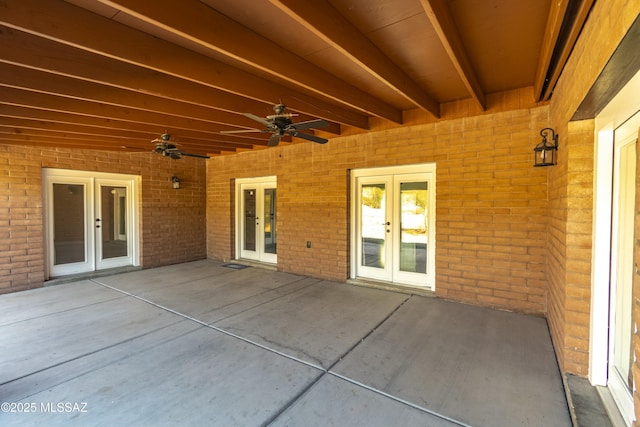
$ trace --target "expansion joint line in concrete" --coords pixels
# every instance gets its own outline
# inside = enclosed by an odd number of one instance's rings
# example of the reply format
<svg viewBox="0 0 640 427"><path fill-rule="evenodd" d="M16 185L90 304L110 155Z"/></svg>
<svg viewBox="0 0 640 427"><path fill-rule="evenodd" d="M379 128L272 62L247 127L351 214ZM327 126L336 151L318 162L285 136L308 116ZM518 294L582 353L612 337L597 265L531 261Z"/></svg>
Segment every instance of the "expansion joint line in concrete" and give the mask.
<svg viewBox="0 0 640 427"><path fill-rule="evenodd" d="M355 385L373 392L413 408L458 425L464 427L474 427L470 425L442 414L393 395L367 385L335 372L329 372L329 374Z"/></svg>
<svg viewBox="0 0 640 427"><path fill-rule="evenodd" d="M233 338L240 340L252 345L276 354L319 370L325 372L327 371L322 367L304 360L300 359L246 338L238 335L214 325L177 311L156 303L147 299L128 292L103 283L95 280L91 279L95 283L113 290L117 291L151 305L160 309L207 327Z"/></svg>
<svg viewBox="0 0 640 427"><path fill-rule="evenodd" d="M464 423L439 413L406 400L390 394L335 372L331 369L341 360L348 356L354 350L398 311L405 304L414 296L412 294L406 298L393 310L373 328L357 343L346 352L333 364L327 369L326 373L333 376L341 379L359 387L363 388L393 400L400 403L442 419L464 427L472 427Z"/></svg>
<svg viewBox="0 0 640 427"><path fill-rule="evenodd" d="M400 403L463 427L472 427L472 426L429 409L392 395L345 376L332 371L332 368L353 351L367 338L381 326L401 308L414 295L410 295L401 302L386 316L359 340L334 362L327 368L315 364L285 353L238 335L209 323L202 321L139 296L115 287L106 284L94 279L89 279L93 282L97 284L121 293L191 321L210 328L228 336L273 353L313 368L318 370L322 373L288 402L263 425L267 426L272 423L289 408L293 405L301 398L316 384L326 375L330 375Z"/></svg>
<svg viewBox="0 0 640 427"><path fill-rule="evenodd" d="M327 369L322 369L322 374L320 375L299 393L295 396L263 425L268 426L278 419L287 409L293 405L312 389L324 376L331 375L356 386L380 395L417 410L424 412L462 427L473 427L465 423L434 411L370 386L340 374L332 371L333 367L346 357L399 310L413 295L410 295L399 304L383 319L377 324L355 344L350 348Z"/></svg>
<svg viewBox="0 0 640 427"><path fill-rule="evenodd" d="M358 341L352 346L327 368L328 369L320 368L323 372L316 379L309 384L288 402L280 408L280 410L271 417L264 425L268 426L272 423L289 408L293 405L306 394L324 377L328 374L333 374L329 371L345 357L350 353L378 328L404 305L410 298L410 295L397 306ZM337 377L341 376L335 375Z"/></svg>

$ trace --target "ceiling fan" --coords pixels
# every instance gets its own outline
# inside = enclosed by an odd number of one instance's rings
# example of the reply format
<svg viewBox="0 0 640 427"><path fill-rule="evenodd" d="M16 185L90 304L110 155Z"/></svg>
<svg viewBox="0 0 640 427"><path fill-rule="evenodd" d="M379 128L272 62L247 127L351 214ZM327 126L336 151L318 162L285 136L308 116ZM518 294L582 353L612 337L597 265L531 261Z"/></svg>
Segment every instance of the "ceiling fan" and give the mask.
<svg viewBox="0 0 640 427"><path fill-rule="evenodd" d="M293 123L291 119L297 115L285 112L286 108L285 104L277 104L273 107L275 115L269 115L264 118L258 116L250 113L243 113L243 115L264 125L267 129L249 129L222 131L219 133L229 134L250 132L273 133L267 144L269 146L277 146L283 136L287 135L308 140L316 143L325 144L328 140L311 134L300 132L302 130L329 126L329 123L321 119L306 121L297 123Z"/></svg>
<svg viewBox="0 0 640 427"><path fill-rule="evenodd" d="M170 157L173 159L179 159L184 156L209 159L210 157L205 155L193 154L187 153L177 148L175 144L171 142L171 135L165 132L160 137L150 141L155 144L154 152L166 156Z"/></svg>

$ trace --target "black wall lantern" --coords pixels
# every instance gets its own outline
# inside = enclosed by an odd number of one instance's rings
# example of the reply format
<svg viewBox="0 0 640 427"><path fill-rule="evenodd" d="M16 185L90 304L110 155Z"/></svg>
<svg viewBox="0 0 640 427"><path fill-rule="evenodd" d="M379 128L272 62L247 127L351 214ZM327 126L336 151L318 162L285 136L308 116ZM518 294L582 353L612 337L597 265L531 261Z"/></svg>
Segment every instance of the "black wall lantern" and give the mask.
<svg viewBox="0 0 640 427"><path fill-rule="evenodd" d="M179 189L180 187L180 181L178 177L174 175L174 176L171 177L172 188L175 189Z"/></svg>
<svg viewBox="0 0 640 427"><path fill-rule="evenodd" d="M544 128L539 132L543 139L534 149L535 162L533 166L549 166L556 165L557 161L558 140L558 136L552 128Z"/></svg>

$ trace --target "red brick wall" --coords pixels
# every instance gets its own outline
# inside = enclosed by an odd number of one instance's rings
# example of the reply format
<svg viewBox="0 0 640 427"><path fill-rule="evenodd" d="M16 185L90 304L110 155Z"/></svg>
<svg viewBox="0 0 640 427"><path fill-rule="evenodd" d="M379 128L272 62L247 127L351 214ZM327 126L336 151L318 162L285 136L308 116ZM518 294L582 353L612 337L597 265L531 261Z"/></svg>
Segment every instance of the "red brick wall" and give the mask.
<svg viewBox="0 0 640 427"><path fill-rule="evenodd" d="M550 226L549 243L549 308L548 319L561 370L586 377L589 367L589 341L590 319L592 235L594 139L594 121L569 122L573 115L640 11L640 2L621 0L600 0L595 3L583 30L554 91L550 106L550 123L560 135L559 165L549 170L549 222Z"/></svg>
<svg viewBox="0 0 640 427"><path fill-rule="evenodd" d="M227 260L234 258L233 199L233 179L238 178L276 175L278 190L278 268L283 271L342 281L349 277L349 169L436 162L436 180L437 227L436 236L436 293L442 297L489 306L539 313L546 312L546 214L547 208L546 169L533 167L533 148L539 140L538 131L548 124L548 108L544 106L501 112L507 103L501 99L493 101L495 107L485 114L468 118L452 118L460 104L445 105L445 119L436 123L417 124L394 128L379 127L372 132L332 138L327 145L302 143L214 158L207 163L207 221L208 257ZM528 99L529 91L516 91L514 96ZM313 242L310 250L305 247L306 241Z"/></svg>
<svg viewBox="0 0 640 427"><path fill-rule="evenodd" d="M140 232L141 264L146 268L198 259L206 257L206 241L204 233L206 213L205 182L205 161L187 158L176 161L149 153L126 153L83 150L56 149L7 145L0 145L0 293L42 286L45 268L42 189L42 167L57 168L142 175ZM180 190L171 189L170 177L175 173L182 181Z"/></svg>
<svg viewBox="0 0 640 427"><path fill-rule="evenodd" d="M567 371L580 375L586 375L589 361L589 339L591 280L592 230L593 210L593 182L594 120L585 120L566 124L561 135L561 147L558 153L558 165L550 169L549 190L550 205L549 214L550 231L548 236L549 242L549 321L552 337L561 338L563 344L555 343L559 350L558 357L561 364Z"/></svg>

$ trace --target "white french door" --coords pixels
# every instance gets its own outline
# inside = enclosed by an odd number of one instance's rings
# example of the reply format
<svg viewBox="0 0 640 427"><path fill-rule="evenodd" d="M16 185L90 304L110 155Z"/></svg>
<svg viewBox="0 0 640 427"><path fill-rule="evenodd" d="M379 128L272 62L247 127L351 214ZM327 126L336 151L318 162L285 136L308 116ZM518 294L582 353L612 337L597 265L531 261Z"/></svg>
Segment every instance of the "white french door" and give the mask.
<svg viewBox="0 0 640 427"><path fill-rule="evenodd" d="M129 175L111 174L54 169L43 169L47 262L48 277L54 277L129 265L138 265L138 232L136 222L136 184L138 177Z"/></svg>
<svg viewBox="0 0 640 427"><path fill-rule="evenodd" d="M637 157L637 143L640 124L640 73L639 71L595 118L596 139L594 157L595 182L594 189L594 219L589 353L590 357L589 378L592 385L605 386L602 391L612 396L626 425L631 426L635 419L635 413L632 392L636 387L629 372L634 350L632 337L637 328L633 313L633 284L634 264L632 259L634 238L633 217L635 209L633 205L635 181L638 172Z"/></svg>
<svg viewBox="0 0 640 427"><path fill-rule="evenodd" d="M236 198L237 202L236 223L236 252L240 258L275 264L277 260L277 198L276 177L261 177L263 178L240 179L236 180Z"/></svg>
<svg viewBox="0 0 640 427"><path fill-rule="evenodd" d="M430 164L406 167L370 169L353 171L352 184L352 251L355 255L352 264L352 278L363 278L434 289L435 277L435 165Z"/></svg>
<svg viewBox="0 0 640 427"><path fill-rule="evenodd" d="M633 307L634 239L635 200L637 167L636 162L636 154L640 116L639 112L625 124L615 131L614 138L613 192L610 285L610 297L608 386L623 416L630 426L634 414L633 397L633 378L631 368L633 361L633 353L632 338L634 333L633 318Z"/></svg>

